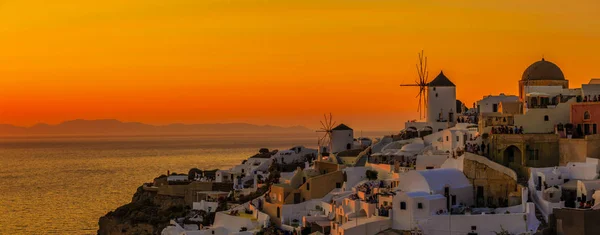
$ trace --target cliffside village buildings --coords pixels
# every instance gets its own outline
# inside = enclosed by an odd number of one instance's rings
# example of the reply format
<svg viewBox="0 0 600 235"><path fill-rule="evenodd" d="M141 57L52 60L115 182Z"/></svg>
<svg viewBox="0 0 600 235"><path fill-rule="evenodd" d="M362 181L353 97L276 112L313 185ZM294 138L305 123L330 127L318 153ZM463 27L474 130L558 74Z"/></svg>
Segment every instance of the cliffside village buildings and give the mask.
<svg viewBox="0 0 600 235"><path fill-rule="evenodd" d="M171 221L173 225L163 229L163 234L184 234L219 235L260 233L273 226L286 233L297 234L370 235L381 233L404 234L495 234L503 231L507 234L600 234L600 182L599 177L600 137L597 133L600 120L600 80L594 79L578 88L570 88L560 68L553 63L543 59L530 65L524 72L518 83L519 95L485 96L468 109L456 98L456 86L442 71L427 86L427 115L424 121L409 121L398 135L386 136L372 141L366 138L355 139L353 129L343 124L331 129L331 145L312 149L301 146L282 151L265 150L229 170L220 170L211 175L198 175L180 179L169 177L146 187L161 194L182 196L196 210L215 214L214 224L207 226L186 223L182 218ZM249 201L231 205L216 213L219 198L234 198L240 195L249 195L258 191L262 193ZM267 179L273 178L276 170L277 180L269 184Z"/></svg>

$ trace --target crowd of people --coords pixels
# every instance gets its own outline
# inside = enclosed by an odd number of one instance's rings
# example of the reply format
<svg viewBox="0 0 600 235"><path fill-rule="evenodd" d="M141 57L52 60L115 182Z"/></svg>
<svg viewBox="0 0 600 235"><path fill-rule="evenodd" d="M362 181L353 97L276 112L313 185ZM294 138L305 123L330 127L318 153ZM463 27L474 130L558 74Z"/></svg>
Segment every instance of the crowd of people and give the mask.
<svg viewBox="0 0 600 235"><path fill-rule="evenodd" d="M485 152L486 154L486 150L487 146L483 143L480 145L473 143L467 143L465 147L465 151L471 153L472 153L480 155L484 155Z"/></svg>
<svg viewBox="0 0 600 235"><path fill-rule="evenodd" d="M460 116L462 117L458 117L457 120L458 123L468 123L477 124L478 122L478 118L475 116Z"/></svg>
<svg viewBox="0 0 600 235"><path fill-rule="evenodd" d="M399 163L400 167L405 167L414 168L414 167L416 164L416 158L411 160L405 161L403 161Z"/></svg>
<svg viewBox="0 0 600 235"><path fill-rule="evenodd" d="M523 134L523 128L521 125L520 127L514 126L515 127L507 126L500 126L498 127L492 127L491 133L494 134Z"/></svg>
<svg viewBox="0 0 600 235"><path fill-rule="evenodd" d="M583 102L596 102L600 101L600 95L586 95L588 96L583 96L582 101Z"/></svg>

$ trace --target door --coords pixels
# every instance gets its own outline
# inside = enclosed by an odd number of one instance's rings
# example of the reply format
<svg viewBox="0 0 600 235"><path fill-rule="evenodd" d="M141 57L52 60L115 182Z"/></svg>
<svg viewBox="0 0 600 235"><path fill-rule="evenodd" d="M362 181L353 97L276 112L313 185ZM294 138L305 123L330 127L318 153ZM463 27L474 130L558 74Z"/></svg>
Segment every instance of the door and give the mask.
<svg viewBox="0 0 600 235"><path fill-rule="evenodd" d="M591 134L590 131L590 124L584 124L584 133L585 135L589 135Z"/></svg>
<svg viewBox="0 0 600 235"><path fill-rule="evenodd" d="M294 204L297 204L301 202L301 198L300 193L294 193Z"/></svg>
<svg viewBox="0 0 600 235"><path fill-rule="evenodd" d="M478 206L483 206L484 202L484 187L482 186L477 186L476 198L476 202Z"/></svg>
<svg viewBox="0 0 600 235"><path fill-rule="evenodd" d="M450 212L450 202L449 187L445 187L444 190L444 195L446 198L446 203L448 212Z"/></svg>

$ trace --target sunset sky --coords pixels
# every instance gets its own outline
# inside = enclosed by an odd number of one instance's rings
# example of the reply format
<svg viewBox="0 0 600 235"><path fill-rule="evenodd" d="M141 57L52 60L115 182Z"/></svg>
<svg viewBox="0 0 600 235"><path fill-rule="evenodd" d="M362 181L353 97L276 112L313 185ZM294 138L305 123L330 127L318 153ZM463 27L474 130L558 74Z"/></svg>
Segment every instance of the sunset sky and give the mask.
<svg viewBox="0 0 600 235"><path fill-rule="evenodd" d="M400 88L398 84L413 82L416 76L417 53L423 49L429 58L431 80L441 69L457 86L457 98L469 105L484 95L503 93L516 94L518 81L527 66L543 57L559 65L573 88L600 74L600 0L500 0L415 1L397 0L170 0L114 0L92 1L70 0L0 0L0 123L28 126L41 122L55 124L65 120L110 118L156 124L189 123L242 122L258 124L318 126L323 113L332 112L336 121L346 123L358 130L400 130L406 120L417 118L417 88Z"/></svg>

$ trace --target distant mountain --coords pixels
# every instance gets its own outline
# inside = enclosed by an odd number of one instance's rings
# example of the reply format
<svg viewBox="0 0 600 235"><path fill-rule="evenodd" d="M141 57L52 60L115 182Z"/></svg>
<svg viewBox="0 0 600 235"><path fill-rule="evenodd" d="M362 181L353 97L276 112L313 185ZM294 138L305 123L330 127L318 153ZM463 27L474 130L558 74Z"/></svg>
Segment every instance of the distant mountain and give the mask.
<svg viewBox="0 0 600 235"><path fill-rule="evenodd" d="M136 122L122 122L118 120L111 119L93 120L86 120L78 119L76 120L66 121L56 125L51 125L42 123L29 127L20 127L8 124L0 124L0 136L23 135L78 135L82 134L89 135L120 135L153 134L186 134L233 133L289 133L310 132L311 130L305 127L301 126L284 127L267 125L256 125L245 123L228 123L206 124L183 124L153 125Z"/></svg>

